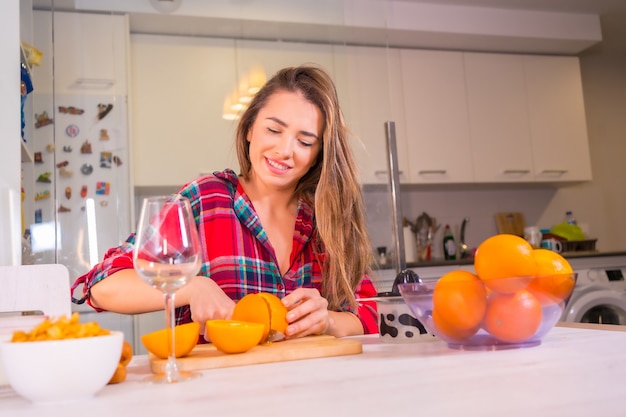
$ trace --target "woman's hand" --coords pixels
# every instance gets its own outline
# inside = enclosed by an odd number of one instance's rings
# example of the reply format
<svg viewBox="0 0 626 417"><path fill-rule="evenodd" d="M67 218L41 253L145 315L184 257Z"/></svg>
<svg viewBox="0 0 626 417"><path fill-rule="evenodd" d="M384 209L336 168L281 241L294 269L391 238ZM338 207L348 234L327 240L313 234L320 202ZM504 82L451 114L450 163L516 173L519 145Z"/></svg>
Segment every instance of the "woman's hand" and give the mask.
<svg viewBox="0 0 626 417"><path fill-rule="evenodd" d="M301 337L313 334L322 334L327 332L332 322L328 309L328 301L322 297L318 290L307 288L298 288L282 299L283 304L289 311L287 315L287 320L289 324L286 331L286 335L288 339Z"/></svg>
<svg viewBox="0 0 626 417"><path fill-rule="evenodd" d="M204 333L204 324L207 320L216 319L230 319L235 305L235 302L227 296L224 292L212 279L202 276L195 276L188 286L182 288L188 297L188 303L190 307L192 321L201 323L201 333Z"/></svg>

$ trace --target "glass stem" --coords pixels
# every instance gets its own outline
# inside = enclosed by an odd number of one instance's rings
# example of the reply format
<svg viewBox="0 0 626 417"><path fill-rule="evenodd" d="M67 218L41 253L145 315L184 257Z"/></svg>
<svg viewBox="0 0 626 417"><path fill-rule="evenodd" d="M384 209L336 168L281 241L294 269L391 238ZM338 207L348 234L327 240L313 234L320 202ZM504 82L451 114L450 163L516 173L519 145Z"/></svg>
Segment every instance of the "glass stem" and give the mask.
<svg viewBox="0 0 626 417"><path fill-rule="evenodd" d="M170 331L170 339L169 341L170 345L168 361L166 367L166 377L168 382L176 382L179 378L179 372L176 357L175 349L176 345L175 340L175 327L176 323L175 316L175 292L164 292L166 313L168 318Z"/></svg>

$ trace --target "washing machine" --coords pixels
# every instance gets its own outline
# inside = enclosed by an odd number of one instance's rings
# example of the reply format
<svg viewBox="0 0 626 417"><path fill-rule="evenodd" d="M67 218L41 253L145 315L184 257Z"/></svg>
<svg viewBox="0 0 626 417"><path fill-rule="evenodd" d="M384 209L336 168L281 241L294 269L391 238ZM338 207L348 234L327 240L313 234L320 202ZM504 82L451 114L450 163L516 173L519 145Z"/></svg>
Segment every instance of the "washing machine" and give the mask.
<svg viewBox="0 0 626 417"><path fill-rule="evenodd" d="M598 323L603 324L626 325L626 265L611 267L593 267L581 269L575 269L577 276L576 286L564 310L561 321L583 323Z"/></svg>

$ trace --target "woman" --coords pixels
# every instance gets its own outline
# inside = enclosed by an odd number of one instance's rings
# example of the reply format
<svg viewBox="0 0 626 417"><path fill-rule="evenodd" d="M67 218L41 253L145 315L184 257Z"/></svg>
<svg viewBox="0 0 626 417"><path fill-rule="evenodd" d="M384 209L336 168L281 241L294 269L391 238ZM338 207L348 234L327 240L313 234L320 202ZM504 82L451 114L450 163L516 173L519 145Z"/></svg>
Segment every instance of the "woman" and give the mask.
<svg viewBox="0 0 626 417"><path fill-rule="evenodd" d="M257 93L240 120L236 134L237 153L241 171L239 176L229 169L196 179L182 188L178 193L190 199L203 247L203 264L200 274L176 293L177 323L231 317L235 302L248 293L270 292L279 296L289 311L286 335L290 338L323 333L340 336L377 332L377 315L373 303L359 303L356 299L373 296L376 292L368 276L372 255L364 215L364 205L346 129L333 82L323 70L309 65L282 69ZM84 300L96 309L127 313L139 313L163 309L162 293L143 282L133 269L132 250L134 239L132 235L124 245L109 250L103 261L75 282L74 288L83 283Z"/></svg>

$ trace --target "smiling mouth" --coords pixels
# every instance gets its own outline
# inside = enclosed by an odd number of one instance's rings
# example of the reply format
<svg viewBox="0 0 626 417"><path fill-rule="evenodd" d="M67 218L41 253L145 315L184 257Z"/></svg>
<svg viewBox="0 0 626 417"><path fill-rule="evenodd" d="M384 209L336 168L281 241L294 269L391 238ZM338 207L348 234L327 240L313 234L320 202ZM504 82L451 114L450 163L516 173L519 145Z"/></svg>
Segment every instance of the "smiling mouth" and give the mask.
<svg viewBox="0 0 626 417"><path fill-rule="evenodd" d="M291 168L290 167L284 164L282 164L278 162L268 158L265 158L269 166L274 169L280 171L286 171Z"/></svg>

